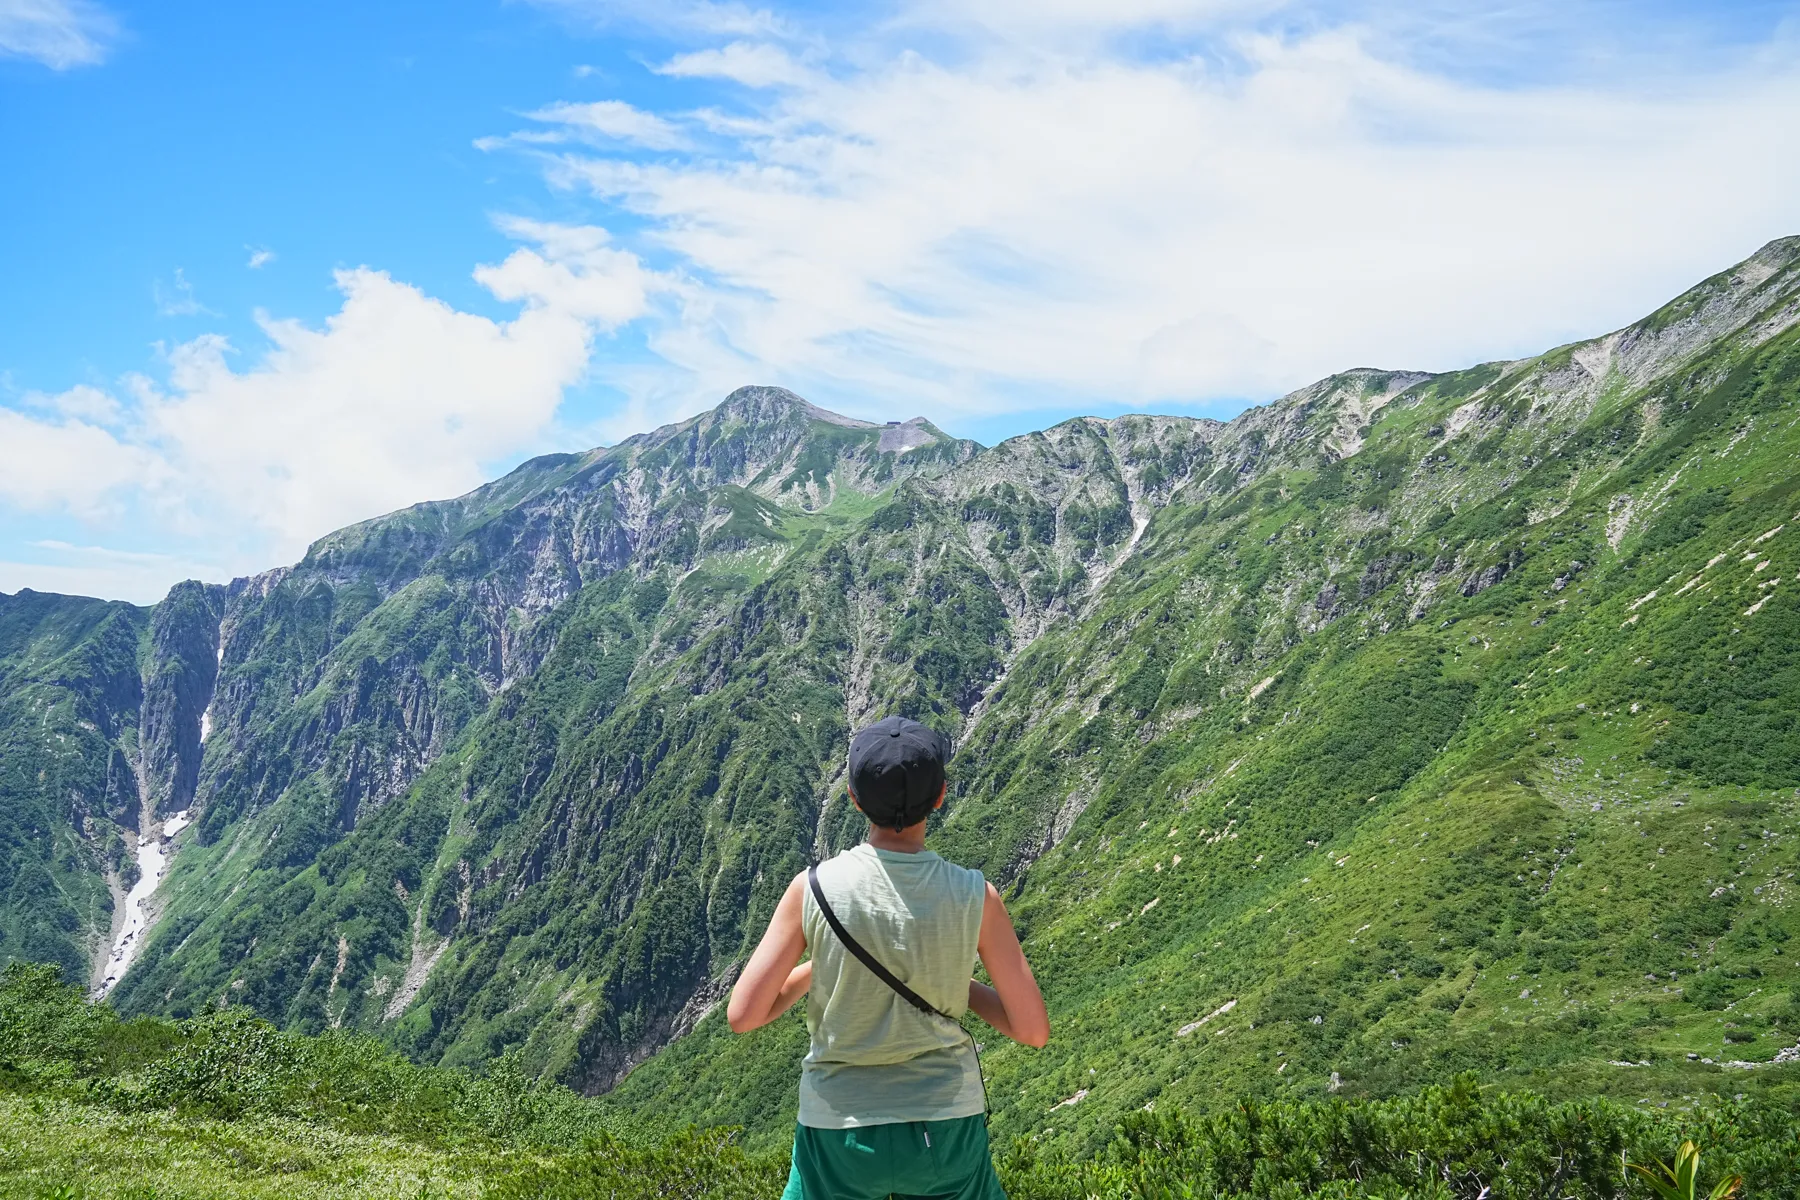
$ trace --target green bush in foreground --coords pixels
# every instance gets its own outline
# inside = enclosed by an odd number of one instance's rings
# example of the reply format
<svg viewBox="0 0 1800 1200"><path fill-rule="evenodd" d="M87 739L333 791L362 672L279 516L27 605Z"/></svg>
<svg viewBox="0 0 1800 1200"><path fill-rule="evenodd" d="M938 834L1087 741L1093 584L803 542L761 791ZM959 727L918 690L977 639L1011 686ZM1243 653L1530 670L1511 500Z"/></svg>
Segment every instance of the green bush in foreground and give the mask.
<svg viewBox="0 0 1800 1200"><path fill-rule="evenodd" d="M57 967L14 963L0 973L0 1088L100 1103L121 1112L158 1111L231 1120L249 1117L296 1119L353 1133L393 1135L432 1145L496 1142L524 1146L571 1147L622 1132L616 1117L567 1089L525 1077L514 1058L502 1056L483 1075L416 1065L370 1037L335 1032L313 1037L285 1033L241 1010L225 1010L177 1021L149 1017L123 1021L107 1006L88 1003L77 988L61 983Z"/></svg>
<svg viewBox="0 0 1800 1200"><path fill-rule="evenodd" d="M0 974L0 1196L211 1200L215 1197L491 1197L497 1200L747 1200L778 1195L787 1169L785 1154L747 1154L730 1130L689 1130L663 1137L619 1130L604 1107L558 1086L528 1081L508 1059L484 1076L412 1064L366 1037L291 1035L234 1010L177 1021L124 1020L60 982L57 968L14 964ZM1742 1175L1749 1198L1800 1197L1800 1128L1789 1111L1764 1103L1718 1100L1689 1112L1643 1111L1605 1099L1555 1103L1534 1094L1486 1091L1464 1076L1411 1096L1381 1101L1245 1102L1215 1115L1134 1112L1097 1155L1076 1160L1021 1137L1000 1155L1000 1174L1013 1200L1120 1200L1152 1198L1399 1200L1618 1200L1652 1194L1626 1167L1668 1157L1687 1139L1706 1151L1701 1194L1726 1176Z"/></svg>
<svg viewBox="0 0 1800 1200"><path fill-rule="evenodd" d="M1200 1117L1139 1112L1126 1119L1101 1155L1082 1163L1038 1157L1026 1140L1015 1143L1002 1171L1014 1200L1079 1200L1133 1197L1302 1197L1536 1198L1649 1196L1647 1188L1627 1180L1626 1164L1666 1157L1686 1137L1705 1147L1708 1176L1742 1174L1748 1197L1800 1196L1800 1129L1789 1112L1771 1106L1724 1101L1692 1113L1644 1112L1606 1100L1553 1103L1529 1093L1484 1092L1465 1076L1410 1097L1381 1101L1246 1103L1224 1113Z"/></svg>

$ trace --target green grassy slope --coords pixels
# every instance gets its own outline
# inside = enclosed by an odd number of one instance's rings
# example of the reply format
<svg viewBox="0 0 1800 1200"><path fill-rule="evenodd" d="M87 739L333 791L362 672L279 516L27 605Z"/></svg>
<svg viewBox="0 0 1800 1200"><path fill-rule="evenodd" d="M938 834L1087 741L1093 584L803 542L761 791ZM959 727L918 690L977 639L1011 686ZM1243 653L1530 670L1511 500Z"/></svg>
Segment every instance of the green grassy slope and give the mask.
<svg viewBox="0 0 1800 1200"><path fill-rule="evenodd" d="M994 1046L986 1056L999 1128L1095 1145L1122 1112L1168 1101L1204 1108L1231 1096L1388 1095L1466 1068L1562 1094L1601 1093L1677 1107L1711 1091L1791 1093L1800 1064L1763 1066L1800 1037L1800 942L1792 908L1796 851L1800 523L1800 330L1751 344L1726 341L1643 383L1604 372L1566 424L1546 419L1573 353L1416 384L1379 412L1355 458L1177 494L1083 620L1053 627L1021 656L958 750L954 806L933 844L1006 880L1057 1029L1046 1051ZM776 1142L789 1109L769 1112L803 1047L794 1028L732 1041L714 1019L628 1080L617 1098L697 1118L745 1121Z"/></svg>

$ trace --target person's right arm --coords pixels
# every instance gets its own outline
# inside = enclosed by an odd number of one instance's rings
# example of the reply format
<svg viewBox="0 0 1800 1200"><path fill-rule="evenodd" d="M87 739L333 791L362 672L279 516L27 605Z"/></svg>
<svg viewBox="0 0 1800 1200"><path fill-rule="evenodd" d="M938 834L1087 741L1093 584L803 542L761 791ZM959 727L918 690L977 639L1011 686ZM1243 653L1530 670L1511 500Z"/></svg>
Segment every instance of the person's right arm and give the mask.
<svg viewBox="0 0 1800 1200"><path fill-rule="evenodd" d="M988 883L978 944L978 955L992 982L992 986L970 980L968 1007L1000 1033L1023 1044L1040 1048L1047 1043L1050 1025L1042 996L1003 901L993 884Z"/></svg>
<svg viewBox="0 0 1800 1200"><path fill-rule="evenodd" d="M802 919L803 891L806 878L804 873L795 876L782 896L762 938L732 989L727 1005L727 1022L734 1033L745 1033L774 1021L811 987L811 964L799 961L806 948Z"/></svg>

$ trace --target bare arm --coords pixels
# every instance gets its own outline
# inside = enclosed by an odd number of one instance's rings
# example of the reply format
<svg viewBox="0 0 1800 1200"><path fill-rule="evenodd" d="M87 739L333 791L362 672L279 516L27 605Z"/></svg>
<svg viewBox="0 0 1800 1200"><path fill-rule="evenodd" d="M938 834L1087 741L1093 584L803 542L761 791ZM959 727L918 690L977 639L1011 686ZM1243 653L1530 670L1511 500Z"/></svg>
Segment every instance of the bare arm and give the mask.
<svg viewBox="0 0 1800 1200"><path fill-rule="evenodd" d="M992 883L988 884L978 945L979 958L993 981L993 987L970 980L969 1006L1000 1033L1022 1044L1042 1048L1049 1038L1049 1021L1039 987L1024 955L1005 905Z"/></svg>
<svg viewBox="0 0 1800 1200"><path fill-rule="evenodd" d="M733 1032L744 1033L774 1021L811 988L812 964L799 962L806 945L801 920L804 875L796 876L785 891L762 938L736 982L728 1002L727 1019Z"/></svg>

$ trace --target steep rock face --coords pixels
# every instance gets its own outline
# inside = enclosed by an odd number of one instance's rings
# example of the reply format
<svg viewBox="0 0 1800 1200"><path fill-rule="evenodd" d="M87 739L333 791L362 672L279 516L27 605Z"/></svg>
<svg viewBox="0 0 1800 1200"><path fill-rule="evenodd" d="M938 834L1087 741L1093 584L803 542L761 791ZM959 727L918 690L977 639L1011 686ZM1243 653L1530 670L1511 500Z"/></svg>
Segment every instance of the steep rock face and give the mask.
<svg viewBox="0 0 1800 1200"><path fill-rule="evenodd" d="M994 583L1021 645L1029 642L1053 620L1078 612L1136 542L1152 512L1213 457L1213 441L1224 427L1215 422L1163 417L1126 417L1111 421L1082 417L1041 433L1014 439L981 454L933 488L958 506L954 515L973 554Z"/></svg>
<svg viewBox="0 0 1800 1200"><path fill-rule="evenodd" d="M157 610L169 648L213 619L221 653L194 795L201 837L178 858L161 927L115 997L124 1008L186 1011L233 1000L294 1026L376 1029L422 1057L471 1064L519 1046L533 1068L676 1116L780 1128L791 1099L791 1024L760 1042L723 1043L710 1011L793 873L860 835L841 780L847 730L890 711L932 722L959 748L939 845L1008 887L1066 1040L1038 1061L996 1049L1002 1129L1030 1129L1045 1111L1083 1128L1166 1094L1194 1102L1214 1069L1244 1088L1394 1087L1493 1045L1543 1064L1611 1062L1638 1033L1580 1006L1596 985L1563 973L1557 1019L1601 1021L1564 1036L1515 1016L1486 974L1561 972L1564 959L1603 962L1614 990L1652 969L1749 969L1732 946L1776 945L1784 917L1749 900L1736 917L1698 909L1625 953L1645 887L1623 875L1576 897L1549 887L1570 857L1620 864L1665 816L1681 905L1731 896L1735 877L1697 851L1733 813L1709 787L1800 784L1789 735L1800 681L1784 641L1794 567L1769 554L1800 507L1793 485L1800 239L1787 239L1623 331L1530 359L1445 374L1349 370L1225 423L1169 417L1083 418L985 450L916 421L877 425L831 415L778 388L741 388L711 412L589 454L546 456L463 498L418 506L323 537L301 563ZM1634 764L1654 811L1570 782L1613 761ZM1235 997L1255 1027L1176 1032ZM1739 797L1779 840L1792 807ZM156 773L178 781L181 743L159 733ZM1052 1107L1091 1083L1092 1108ZM1401 857L1422 836L1447 848ZM1297 1070L1265 1080L1277 1053Z"/></svg>
<svg viewBox="0 0 1800 1200"><path fill-rule="evenodd" d="M199 776L203 717L211 703L220 659L219 635L226 589L190 581L178 584L152 612L142 686L143 697L139 727L140 769L147 815L156 817L186 809L193 800Z"/></svg>
<svg viewBox="0 0 1800 1200"><path fill-rule="evenodd" d="M286 860L303 861L358 817L402 791L498 689L498 640L488 614L468 602L468 593L435 576L409 582L384 599L375 584L353 580L332 582L304 566L236 589L225 607L219 674L198 794L201 838L212 843L237 820L291 793L304 801L283 826L287 840L269 851Z"/></svg>
<svg viewBox="0 0 1800 1200"><path fill-rule="evenodd" d="M822 511L843 496L864 496L965 459L975 447L944 436L922 421L882 427L827 414L779 388L742 388L713 412L586 455L548 456L525 464L505 479L456 500L426 504L322 538L299 565L235 586L226 607L215 738L201 789L203 837L217 839L229 824L303 785L319 794L298 825L310 831L286 858L300 862L330 835L405 789L495 696L538 670L558 633L557 611L585 586L618 571L687 570L706 555L754 552L777 561L787 548L775 526L787 510Z"/></svg>

